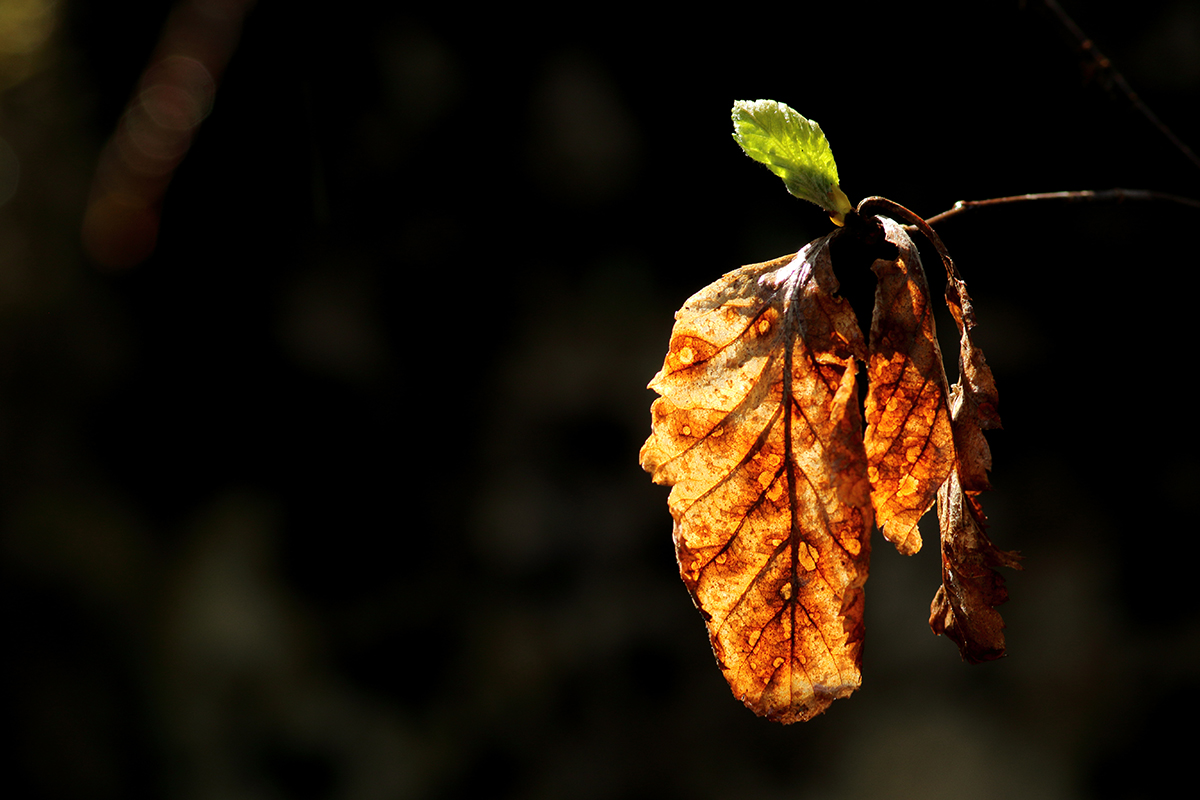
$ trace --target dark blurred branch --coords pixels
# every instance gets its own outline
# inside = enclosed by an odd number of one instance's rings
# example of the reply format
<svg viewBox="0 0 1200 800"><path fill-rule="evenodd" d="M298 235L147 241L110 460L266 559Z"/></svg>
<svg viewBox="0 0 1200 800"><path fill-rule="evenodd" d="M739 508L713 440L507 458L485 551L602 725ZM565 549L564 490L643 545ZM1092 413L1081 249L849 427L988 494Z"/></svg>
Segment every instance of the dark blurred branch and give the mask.
<svg viewBox="0 0 1200 800"><path fill-rule="evenodd" d="M254 0L180 0L168 18L159 42L114 133L100 155L83 222L83 243L89 255L101 266L121 269L139 264L153 252L157 240L160 204L176 168L182 162L200 125L214 103L217 84L237 44L243 20Z"/></svg>
<svg viewBox="0 0 1200 800"><path fill-rule="evenodd" d="M1087 74L1097 76L1106 89L1114 87L1119 90L1140 113L1152 124L1182 153L1196 166L1200 169L1200 158L1182 141L1173 132L1141 99L1110 61L1055 0L1043 0L1044 5L1076 42L1082 57L1087 63Z"/></svg>

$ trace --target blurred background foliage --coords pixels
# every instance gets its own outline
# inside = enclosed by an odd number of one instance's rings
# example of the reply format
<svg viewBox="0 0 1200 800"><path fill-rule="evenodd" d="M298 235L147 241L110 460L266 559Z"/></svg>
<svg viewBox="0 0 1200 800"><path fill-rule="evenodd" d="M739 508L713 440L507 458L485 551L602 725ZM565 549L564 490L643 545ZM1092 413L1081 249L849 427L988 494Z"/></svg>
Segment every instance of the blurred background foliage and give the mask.
<svg viewBox="0 0 1200 800"><path fill-rule="evenodd" d="M1006 430L993 434L995 491L986 500L996 544L1026 554L1026 572L1010 575L1009 657L970 668L925 623L938 578L937 547L905 560L878 541L868 596L864 689L811 723L784 728L756 719L728 694L674 565L664 491L636 467L649 424L647 382L661 364L675 308L723 271L795 250L829 226L729 140L733 99L778 98L823 124L851 199L881 193L929 217L957 201L1026 192L1122 186L1200 196L1200 173L1082 63L1036 2L795 4L704 10L587 2L553 7L284 2L0 0L0 560L8 629L8 796L39 798L707 798L1159 797L1183 781L1200 697L1200 620L1195 592L1197 447L1186 376L1195 340L1197 212L1158 205L1028 206L967 214L940 227L977 300L980 339L998 378ZM1194 0L1064 4L1183 140L1200 145L1200 7ZM848 297L870 305L869 265L836 265ZM147 71L182 46L207 71Z"/></svg>

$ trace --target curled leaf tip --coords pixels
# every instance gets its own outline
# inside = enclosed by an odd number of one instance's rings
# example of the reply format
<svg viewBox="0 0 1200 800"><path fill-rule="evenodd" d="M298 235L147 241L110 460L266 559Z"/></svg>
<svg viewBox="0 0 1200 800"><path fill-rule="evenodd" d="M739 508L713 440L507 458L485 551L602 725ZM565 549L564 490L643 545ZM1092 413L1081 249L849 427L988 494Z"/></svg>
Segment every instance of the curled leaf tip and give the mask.
<svg viewBox="0 0 1200 800"><path fill-rule="evenodd" d="M834 211L830 212L830 218L835 224L840 227L844 226L845 220L845 215L854 208L845 194L836 184L832 189L830 197L832 203L834 207Z"/></svg>

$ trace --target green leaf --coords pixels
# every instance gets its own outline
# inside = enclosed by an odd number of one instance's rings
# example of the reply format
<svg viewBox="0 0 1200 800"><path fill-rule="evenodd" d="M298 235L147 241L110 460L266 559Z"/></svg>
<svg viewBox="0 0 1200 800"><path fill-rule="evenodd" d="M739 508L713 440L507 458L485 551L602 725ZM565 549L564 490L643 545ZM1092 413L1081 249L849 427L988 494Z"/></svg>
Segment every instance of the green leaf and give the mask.
<svg viewBox="0 0 1200 800"><path fill-rule="evenodd" d="M735 130L733 137L749 157L765 165L783 180L791 195L814 203L826 210L836 224L841 225L852 206L838 184L838 172L830 147L819 125L801 115L786 105L772 100L736 101L731 112Z"/></svg>

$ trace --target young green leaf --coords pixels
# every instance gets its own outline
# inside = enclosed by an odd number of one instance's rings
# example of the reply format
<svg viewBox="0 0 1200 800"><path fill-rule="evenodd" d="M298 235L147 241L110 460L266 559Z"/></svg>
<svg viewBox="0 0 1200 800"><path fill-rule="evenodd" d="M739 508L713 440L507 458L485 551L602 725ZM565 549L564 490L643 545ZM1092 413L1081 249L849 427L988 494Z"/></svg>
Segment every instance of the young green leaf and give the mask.
<svg viewBox="0 0 1200 800"><path fill-rule="evenodd" d="M783 180L789 192L794 196L814 203L826 210L835 224L842 225L846 214L853 207L838 185L838 171L828 143L819 125L801 115L786 105L772 100L736 101L731 112L735 130L733 137L748 156L764 165Z"/></svg>

